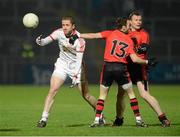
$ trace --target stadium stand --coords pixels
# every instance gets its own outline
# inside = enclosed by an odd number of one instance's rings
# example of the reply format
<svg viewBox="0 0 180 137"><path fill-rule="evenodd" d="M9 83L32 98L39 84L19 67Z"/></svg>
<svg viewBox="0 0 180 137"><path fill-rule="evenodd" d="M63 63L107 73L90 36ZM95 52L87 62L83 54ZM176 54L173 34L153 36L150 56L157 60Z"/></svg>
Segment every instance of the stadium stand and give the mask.
<svg viewBox="0 0 180 137"><path fill-rule="evenodd" d="M35 46L36 46L34 41L37 36L42 33L46 35L50 33L60 25L59 21L61 16L69 14L76 17L78 28L81 32L95 32L106 29L112 29L114 20L119 16L124 16L128 13L122 9L124 0L88 0L90 1L79 0L75 1L71 0L62 1L56 0L8 0L0 0L0 31L1 29L0 38L0 75L4 77L0 82L4 84L13 83L23 83L23 79L20 74L21 71L16 74L16 69L18 65L18 70L22 70L25 62L19 53L23 42L27 42ZM148 0L144 1L138 0L134 3L134 7L141 10L144 16L144 26L150 33L151 39L152 39L150 52L151 56L157 56L161 62L171 62L180 63L179 56L180 43L179 36L180 26L177 24L180 24L180 0L154 0L156 1ZM103 50L103 42L98 40L87 42L90 47L88 47L85 56L88 69L93 70L99 70L102 62ZM29 62L33 64L40 63L45 64L43 63L52 64L55 60L58 53L56 43L51 44L53 45L41 49L33 48L36 58ZM28 12L35 12L40 18L40 23L37 29L31 30L26 29L22 24L22 16ZM92 83L98 82L99 78L98 76L89 75ZM11 67L10 74L4 69ZM19 64L16 64L18 58ZM11 57L11 62L8 61ZM132 4L130 8L133 8Z"/></svg>

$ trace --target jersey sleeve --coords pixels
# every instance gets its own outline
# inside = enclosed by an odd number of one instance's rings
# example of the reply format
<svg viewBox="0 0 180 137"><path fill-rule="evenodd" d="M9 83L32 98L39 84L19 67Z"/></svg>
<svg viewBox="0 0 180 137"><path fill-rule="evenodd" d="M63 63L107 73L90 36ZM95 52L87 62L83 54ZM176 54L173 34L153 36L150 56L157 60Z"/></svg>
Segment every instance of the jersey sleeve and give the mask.
<svg viewBox="0 0 180 137"><path fill-rule="evenodd" d="M104 31L100 32L100 33L102 37L102 38L106 38L113 32L111 31L105 30L107 31Z"/></svg>
<svg viewBox="0 0 180 137"><path fill-rule="evenodd" d="M44 46L52 42L53 41L49 36L43 39L41 39L41 44L39 45Z"/></svg>
<svg viewBox="0 0 180 137"><path fill-rule="evenodd" d="M60 34L60 30L58 29L54 31L48 36L53 40L57 40Z"/></svg>

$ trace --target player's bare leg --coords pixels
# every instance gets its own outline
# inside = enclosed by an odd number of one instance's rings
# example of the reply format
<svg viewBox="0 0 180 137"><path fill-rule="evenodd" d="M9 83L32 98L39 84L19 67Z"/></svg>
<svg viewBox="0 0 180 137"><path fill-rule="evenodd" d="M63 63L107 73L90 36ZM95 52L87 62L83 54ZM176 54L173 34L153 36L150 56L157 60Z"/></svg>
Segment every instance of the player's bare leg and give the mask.
<svg viewBox="0 0 180 137"><path fill-rule="evenodd" d="M104 102L108 94L109 88L110 87L105 87L104 85L100 85L100 94L99 98L97 102L96 109L96 113L94 122L91 124L91 127L102 126L104 125L104 123L101 119L101 117L104 107Z"/></svg>
<svg viewBox="0 0 180 137"><path fill-rule="evenodd" d="M41 120L38 122L37 127L45 127L46 125L49 113L50 110L53 104L54 100L55 97L57 93L59 88L63 85L64 82L65 81L59 78L60 77L52 76L50 82L50 88L47 96L46 97L44 106L44 110L43 111Z"/></svg>
<svg viewBox="0 0 180 137"><path fill-rule="evenodd" d="M150 105L157 114L157 115L161 115L162 113L160 106L158 102L154 97L149 94L149 90L147 91L144 90L144 84L143 83L139 81L138 83L137 81L137 86L141 97Z"/></svg>
<svg viewBox="0 0 180 137"><path fill-rule="evenodd" d="M80 93L85 100L91 105L94 110L95 110L97 102L97 99L89 93L88 83L89 82L85 81L83 82L82 82L78 84L78 88L80 92Z"/></svg>
<svg viewBox="0 0 180 137"><path fill-rule="evenodd" d="M79 85L78 83L78 88L82 97L89 103L94 110L96 109L97 99L93 96L90 94L88 84L87 76L87 72L86 68L85 63L82 64L81 79Z"/></svg>
<svg viewBox="0 0 180 137"><path fill-rule="evenodd" d="M165 115L162 111L158 102L151 94L150 96L149 89L146 91L144 88L144 84L140 81L138 82L137 83L138 90L140 94L140 95L151 107L157 114L159 119L162 124L163 127L168 127L170 126L170 122L166 117Z"/></svg>
<svg viewBox="0 0 180 137"><path fill-rule="evenodd" d="M113 126L122 126L123 122L123 118L124 120L123 116L125 108L125 94L126 96L125 92L126 93L122 88L121 86L118 86L117 100L116 103L116 118L113 123Z"/></svg>

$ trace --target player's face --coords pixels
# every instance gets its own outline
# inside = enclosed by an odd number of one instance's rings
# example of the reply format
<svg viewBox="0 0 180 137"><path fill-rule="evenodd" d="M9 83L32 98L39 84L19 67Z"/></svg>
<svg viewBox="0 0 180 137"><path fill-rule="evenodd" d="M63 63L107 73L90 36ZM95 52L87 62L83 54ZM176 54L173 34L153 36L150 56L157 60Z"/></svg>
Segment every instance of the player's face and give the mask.
<svg viewBox="0 0 180 137"><path fill-rule="evenodd" d="M62 28L66 36L70 36L75 27L74 23L73 25L70 20L62 20Z"/></svg>
<svg viewBox="0 0 180 137"><path fill-rule="evenodd" d="M131 24L131 29L133 30L137 30L141 28L142 24L142 16L133 15L130 22Z"/></svg>

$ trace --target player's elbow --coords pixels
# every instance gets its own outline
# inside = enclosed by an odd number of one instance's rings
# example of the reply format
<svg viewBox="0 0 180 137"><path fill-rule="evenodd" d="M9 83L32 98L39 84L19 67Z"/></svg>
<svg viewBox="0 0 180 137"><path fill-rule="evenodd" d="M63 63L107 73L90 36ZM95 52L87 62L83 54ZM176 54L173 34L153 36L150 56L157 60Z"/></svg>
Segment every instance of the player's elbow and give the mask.
<svg viewBox="0 0 180 137"><path fill-rule="evenodd" d="M130 56L131 60L135 63L138 63L138 59L136 54L131 54Z"/></svg>

